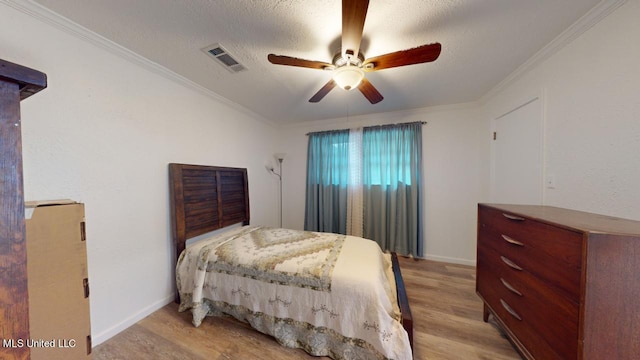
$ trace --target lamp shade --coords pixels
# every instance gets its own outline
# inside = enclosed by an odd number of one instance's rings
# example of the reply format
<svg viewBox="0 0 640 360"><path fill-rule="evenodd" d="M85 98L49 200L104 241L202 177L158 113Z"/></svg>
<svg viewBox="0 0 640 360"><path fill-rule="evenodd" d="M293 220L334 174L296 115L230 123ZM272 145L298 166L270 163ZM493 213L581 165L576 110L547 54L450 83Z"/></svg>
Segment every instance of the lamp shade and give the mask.
<svg viewBox="0 0 640 360"><path fill-rule="evenodd" d="M346 90L349 90L357 87L364 77L364 72L361 68L354 66L344 66L335 70L333 77L333 79L337 84L340 87Z"/></svg>

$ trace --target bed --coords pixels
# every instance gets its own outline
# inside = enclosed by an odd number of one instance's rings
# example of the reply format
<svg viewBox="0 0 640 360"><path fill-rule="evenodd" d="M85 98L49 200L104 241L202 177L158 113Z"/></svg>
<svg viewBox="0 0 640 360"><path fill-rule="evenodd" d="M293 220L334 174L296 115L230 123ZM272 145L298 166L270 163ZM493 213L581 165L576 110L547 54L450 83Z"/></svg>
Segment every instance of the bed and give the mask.
<svg viewBox="0 0 640 360"><path fill-rule="evenodd" d="M172 229L176 250L176 300L180 305L180 311L191 310L194 325L199 326L206 316L228 315L248 323L257 330L272 336L283 346L304 349L308 354L338 359L412 359L413 322L396 254L383 254L375 242L357 237L250 225L247 169L239 168L178 164L169 164ZM197 239L187 246L187 239Z"/></svg>

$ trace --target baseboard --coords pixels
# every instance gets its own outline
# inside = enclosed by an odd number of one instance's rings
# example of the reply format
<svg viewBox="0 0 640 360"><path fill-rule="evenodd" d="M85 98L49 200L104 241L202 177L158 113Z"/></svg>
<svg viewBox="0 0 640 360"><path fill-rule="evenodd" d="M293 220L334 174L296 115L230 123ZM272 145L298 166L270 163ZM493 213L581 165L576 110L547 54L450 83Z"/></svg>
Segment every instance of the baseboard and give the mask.
<svg viewBox="0 0 640 360"><path fill-rule="evenodd" d="M472 266L476 267L476 260L473 260L457 258L447 257L435 255L428 255L423 258L425 259L434 261L451 263L456 264Z"/></svg>
<svg viewBox="0 0 640 360"><path fill-rule="evenodd" d="M92 348L102 343L143 319L152 313L160 309L174 300L175 296L173 293L158 301L157 301L116 325L100 333L92 336Z"/></svg>

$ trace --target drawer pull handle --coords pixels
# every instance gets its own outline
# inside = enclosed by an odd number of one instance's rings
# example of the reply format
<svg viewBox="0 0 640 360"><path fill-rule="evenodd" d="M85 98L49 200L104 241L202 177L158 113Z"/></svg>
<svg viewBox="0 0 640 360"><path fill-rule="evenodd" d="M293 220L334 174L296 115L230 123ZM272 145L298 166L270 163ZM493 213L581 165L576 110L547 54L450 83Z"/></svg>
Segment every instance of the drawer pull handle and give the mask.
<svg viewBox="0 0 640 360"><path fill-rule="evenodd" d="M517 270L522 271L523 269L519 266L509 259L503 256L501 256L501 260L510 267Z"/></svg>
<svg viewBox="0 0 640 360"><path fill-rule="evenodd" d="M504 300L500 299L500 301L502 305L512 316L521 321L522 321L522 318L507 304Z"/></svg>
<svg viewBox="0 0 640 360"><path fill-rule="evenodd" d="M524 218L513 215L507 214L508 213L503 213L503 216L511 220L518 221L523 221L526 219Z"/></svg>
<svg viewBox="0 0 640 360"><path fill-rule="evenodd" d="M506 235L503 234L501 235L504 240L511 244L520 246L524 246L524 244L523 243L516 240Z"/></svg>
<svg viewBox="0 0 640 360"><path fill-rule="evenodd" d="M502 283L507 289L516 294L520 296L523 296L522 293L517 290L510 284L505 280L502 278L500 278L500 279Z"/></svg>

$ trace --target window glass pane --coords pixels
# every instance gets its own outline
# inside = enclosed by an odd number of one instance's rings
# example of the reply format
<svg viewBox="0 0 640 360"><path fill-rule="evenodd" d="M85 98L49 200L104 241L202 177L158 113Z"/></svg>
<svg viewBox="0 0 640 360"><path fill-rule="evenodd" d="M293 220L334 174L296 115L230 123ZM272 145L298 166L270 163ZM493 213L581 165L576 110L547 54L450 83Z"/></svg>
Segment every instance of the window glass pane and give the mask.
<svg viewBox="0 0 640 360"><path fill-rule="evenodd" d="M414 138L412 129L401 126L395 127L381 127L365 128L363 134L363 166L364 170L363 181L365 185L382 185L395 187L399 182L410 186L415 175L414 165L415 153Z"/></svg>
<svg viewBox="0 0 640 360"><path fill-rule="evenodd" d="M346 185L348 181L349 155L349 130L344 131L340 131L310 134L308 154L308 182L311 184L328 185Z"/></svg>

